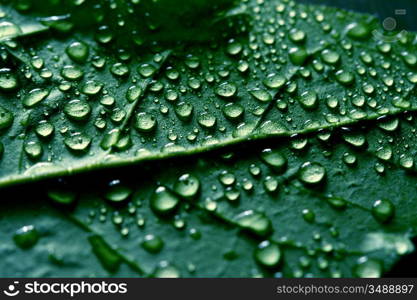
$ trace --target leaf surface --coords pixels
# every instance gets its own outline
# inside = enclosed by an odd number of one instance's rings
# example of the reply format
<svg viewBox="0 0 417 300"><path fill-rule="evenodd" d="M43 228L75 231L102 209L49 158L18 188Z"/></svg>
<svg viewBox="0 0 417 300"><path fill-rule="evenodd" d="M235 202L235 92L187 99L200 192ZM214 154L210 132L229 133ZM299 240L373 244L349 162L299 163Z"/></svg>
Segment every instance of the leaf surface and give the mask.
<svg viewBox="0 0 417 300"><path fill-rule="evenodd" d="M374 122L362 122L356 126L300 136L290 139L272 139L255 145L234 147L209 154L131 167L127 170L75 177L71 180L50 182L45 185L53 207L64 214L69 222L84 231L83 235L100 237L133 267L139 276L227 277L273 276L299 277L304 276L325 277L380 276L387 272L398 259L414 250L411 240L416 234L417 222L415 217L416 203L414 198L416 177L415 155L417 150L415 143L415 115L407 114ZM133 270L125 269L101 258L101 264L112 276L129 276ZM42 237L25 255L29 257L37 254L48 240ZM25 223L41 229L50 217L41 213L42 218ZM49 276L57 276L62 270L46 262ZM15 223L7 216L9 237L11 242ZM86 239L77 239L78 248L84 252L88 243ZM80 266L81 270L94 270L95 275L105 272L100 268ZM11 253L11 258L22 250L14 249ZM143 240L153 240L149 245L144 245ZM3 269L14 272L12 266ZM15 215L5 210L4 215ZM17 207L15 214L22 214Z"/></svg>
<svg viewBox="0 0 417 300"><path fill-rule="evenodd" d="M129 17L129 6L121 5L110 11L105 7L97 11L97 15L88 26L79 28L75 14L67 18L42 16L41 21L49 30L32 38L4 42L1 97L1 138L4 149L1 161L0 186L97 169L202 152L245 141L276 136L287 136L343 126L415 109L416 60L414 34L406 34L390 45L373 39L371 30L378 28L376 19L331 8L301 5L284 1L245 1L237 8L230 10L214 23L223 28L224 36L209 42L178 47L175 43L162 40L151 47L139 47L144 42L131 31L136 28ZM119 26L104 26L118 11L121 16ZM31 14L25 14L21 26L30 18ZM86 8L73 9L70 5L70 10L85 12Z"/></svg>

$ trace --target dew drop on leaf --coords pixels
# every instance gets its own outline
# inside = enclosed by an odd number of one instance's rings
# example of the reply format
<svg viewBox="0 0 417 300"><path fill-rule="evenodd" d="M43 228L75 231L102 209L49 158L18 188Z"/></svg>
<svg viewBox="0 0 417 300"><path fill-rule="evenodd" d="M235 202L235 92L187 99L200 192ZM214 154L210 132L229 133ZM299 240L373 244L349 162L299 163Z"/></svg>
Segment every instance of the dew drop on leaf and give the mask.
<svg viewBox="0 0 417 300"><path fill-rule="evenodd" d="M74 120L81 121L81 120L85 120L89 115L91 111L91 107L89 103L84 100L75 99L70 101L64 106L64 113L69 117Z"/></svg>
<svg viewBox="0 0 417 300"><path fill-rule="evenodd" d="M3 129L5 129L11 126L13 122L14 118L14 117L13 113L6 109L1 106L0 107L0 130Z"/></svg>
<svg viewBox="0 0 417 300"><path fill-rule="evenodd" d="M154 277L159 278L179 278L181 275L180 271L177 268L166 261L162 261L157 268L154 274Z"/></svg>
<svg viewBox="0 0 417 300"><path fill-rule="evenodd" d="M135 127L138 131L145 132L150 132L154 130L156 128L157 122L156 118L152 115L148 113L144 112L143 112L136 114L135 123Z"/></svg>
<svg viewBox="0 0 417 300"><path fill-rule="evenodd" d="M157 253L161 251L164 245L164 243L162 239L158 236L156 236L152 234L149 234L145 236L143 241L142 241L141 245L143 248L144 249L150 253Z"/></svg>
<svg viewBox="0 0 417 300"><path fill-rule="evenodd" d="M126 185L122 184L119 180L114 180L112 181L111 181L105 193L105 197L108 201L113 202L121 202L126 200L132 193L132 189Z"/></svg>
<svg viewBox="0 0 417 300"><path fill-rule="evenodd" d="M26 225L16 231L13 237L15 244L19 247L23 249L28 249L34 246L38 241L40 237L39 233L35 227L36 226L30 225Z"/></svg>
<svg viewBox="0 0 417 300"><path fill-rule="evenodd" d="M49 90L45 89L38 89L38 88L30 91L23 99L23 105L26 107L30 108L32 107L43 100L48 96L49 92Z"/></svg>
<svg viewBox="0 0 417 300"><path fill-rule="evenodd" d="M260 236L265 236L269 234L272 230L272 226L271 222L264 213L258 212L252 210L248 210L239 214L234 218L238 226L248 230Z"/></svg>
<svg viewBox="0 0 417 300"><path fill-rule="evenodd" d="M221 97L228 98L232 97L236 94L237 90L237 86L235 84L227 82L222 82L215 90L216 94Z"/></svg>
<svg viewBox="0 0 417 300"><path fill-rule="evenodd" d="M326 174L326 170L325 169L321 164L313 162L305 162L300 169L299 174L299 178L303 183L308 184L317 184L321 182L324 178Z"/></svg>
<svg viewBox="0 0 417 300"><path fill-rule="evenodd" d="M278 245L269 241L264 241L259 244L254 253L255 260L261 265L268 268L274 267L278 265L280 263L282 254L280 249Z"/></svg>
<svg viewBox="0 0 417 300"><path fill-rule="evenodd" d="M177 207L179 205L180 199L172 192L165 187L163 186L159 186L154 192L151 198L150 203L151 207L154 211L155 213L164 215L172 213Z"/></svg>
<svg viewBox="0 0 417 300"><path fill-rule="evenodd" d="M200 182L198 178L193 175L189 174L184 174L179 177L176 182L174 186L174 191L186 199L190 199L195 197L197 194L199 190L200 186Z"/></svg>
<svg viewBox="0 0 417 300"><path fill-rule="evenodd" d="M91 138L83 133L79 133L77 132L68 137L67 136L64 140L65 145L71 150L76 151L85 151L89 146L91 142Z"/></svg>
<svg viewBox="0 0 417 300"><path fill-rule="evenodd" d="M0 89L4 91L11 91L17 88L18 86L18 80L15 74L13 74L11 69L6 68L2 68L1 70L0 68Z"/></svg>
<svg viewBox="0 0 417 300"><path fill-rule="evenodd" d="M372 207L372 214L376 220L377 220L382 223L386 223L390 221L394 216L395 212L395 208L391 201L384 199L380 200L375 201Z"/></svg>
<svg viewBox="0 0 417 300"><path fill-rule="evenodd" d="M381 263L379 261L365 257L360 257L357 264L355 267L355 273L357 277L364 278L377 278L381 277L383 270Z"/></svg>
<svg viewBox="0 0 417 300"><path fill-rule="evenodd" d="M82 62L86 61L87 58L89 53L89 46L82 42L73 42L66 48L66 52L67 54L73 61L78 62Z"/></svg>

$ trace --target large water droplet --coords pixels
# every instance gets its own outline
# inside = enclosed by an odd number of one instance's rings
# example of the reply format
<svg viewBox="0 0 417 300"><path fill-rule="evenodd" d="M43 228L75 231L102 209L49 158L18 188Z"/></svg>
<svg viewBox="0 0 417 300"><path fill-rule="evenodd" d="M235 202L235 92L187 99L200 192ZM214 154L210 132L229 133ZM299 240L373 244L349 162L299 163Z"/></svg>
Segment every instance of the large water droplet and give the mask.
<svg viewBox="0 0 417 300"><path fill-rule="evenodd" d="M69 101L64 107L64 113L69 117L74 120L80 121L83 120L87 119L91 111L91 107L89 103L84 100L81 100L76 99Z"/></svg>
<svg viewBox="0 0 417 300"><path fill-rule="evenodd" d="M357 265L355 267L355 275L361 278L377 278L381 277L383 270L382 265L379 261L374 259L370 259L366 257L361 257L358 261Z"/></svg>
<svg viewBox="0 0 417 300"><path fill-rule="evenodd" d="M28 226L24 226L16 231L13 237L13 239L17 246L23 249L27 249L33 247L38 241L40 237L38 232L34 226L32 225L26 225Z"/></svg>
<svg viewBox="0 0 417 300"><path fill-rule="evenodd" d="M254 256L257 262L263 266L268 268L277 266L279 263L281 259L281 251L278 245L269 241L264 241L260 243L255 251Z"/></svg>
<svg viewBox="0 0 417 300"><path fill-rule="evenodd" d="M285 167L287 163L287 159L286 158L279 150L265 149L261 152L261 157L264 162L275 169L282 171L284 167Z"/></svg>
<svg viewBox="0 0 417 300"><path fill-rule="evenodd" d="M120 202L124 201L131 195L132 191L132 189L126 185L122 184L119 180L114 180L110 182L109 187L105 193L105 198L110 201L113 202Z"/></svg>
<svg viewBox="0 0 417 300"><path fill-rule="evenodd" d="M18 80L15 74L11 72L13 71L12 70L7 68L3 68L1 69L0 70L0 89L6 91L10 91L16 89L18 86Z"/></svg>
<svg viewBox="0 0 417 300"><path fill-rule="evenodd" d="M174 186L174 191L178 194L187 199L190 199L196 196L199 190L200 186L200 182L198 178L193 175L189 174L185 174L181 176L180 176L176 182Z"/></svg>
<svg viewBox="0 0 417 300"><path fill-rule="evenodd" d="M299 173L299 177L302 182L308 184L317 184L321 182L324 178L326 174L326 170L325 169L321 164L312 162L305 162L300 169Z"/></svg>
<svg viewBox="0 0 417 300"><path fill-rule="evenodd" d="M383 200L379 200L375 201L372 207L372 213L375 219L382 223L386 223L390 221L394 216L395 212L395 208L391 201L384 199Z"/></svg>
<svg viewBox="0 0 417 300"><path fill-rule="evenodd" d="M142 247L147 251L151 253L157 253L161 251L164 245L164 244L163 240L159 237L152 234L147 234L141 244Z"/></svg>
<svg viewBox="0 0 417 300"><path fill-rule="evenodd" d="M235 218L237 225L254 233L261 236L265 236L269 234L272 230L272 225L270 221L265 214L251 210L247 210L237 215Z"/></svg>
<svg viewBox="0 0 417 300"><path fill-rule="evenodd" d="M150 202L151 207L156 213L161 214L168 214L173 212L177 207L180 201L180 199L173 193L165 187L163 186L159 186L155 191L152 196Z"/></svg>
<svg viewBox="0 0 417 300"><path fill-rule="evenodd" d="M157 122L156 118L152 115L148 113L144 112L143 112L136 114L135 123L135 128L140 131L143 132L148 132L152 131L156 128Z"/></svg>
<svg viewBox="0 0 417 300"><path fill-rule="evenodd" d="M83 62L87 59L89 52L89 50L88 45L82 42L73 42L66 48L66 52L69 57L76 62Z"/></svg>
<svg viewBox="0 0 417 300"><path fill-rule="evenodd" d="M237 88L235 84L227 82L223 82L225 83L221 83L215 90L216 94L221 97L228 98L232 97L236 94L237 90Z"/></svg>
<svg viewBox="0 0 417 300"><path fill-rule="evenodd" d="M0 106L0 130L3 129L5 129L11 126L13 122L14 118L14 115L8 110Z"/></svg>
<svg viewBox="0 0 417 300"><path fill-rule="evenodd" d="M23 105L29 108L33 107L35 105L43 100L48 96L49 92L49 90L45 89L39 89L38 88L31 90L23 99Z"/></svg>

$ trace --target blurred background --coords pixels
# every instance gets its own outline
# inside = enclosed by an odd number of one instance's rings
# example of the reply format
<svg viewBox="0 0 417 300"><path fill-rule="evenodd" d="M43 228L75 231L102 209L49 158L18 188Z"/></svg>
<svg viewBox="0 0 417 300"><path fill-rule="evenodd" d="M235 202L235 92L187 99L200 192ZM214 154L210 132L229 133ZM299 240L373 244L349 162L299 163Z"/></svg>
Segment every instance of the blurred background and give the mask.
<svg viewBox="0 0 417 300"><path fill-rule="evenodd" d="M403 30L417 31L417 0L297 0L297 2L331 6L362 12L369 13L377 16L381 19L381 23L388 18L389 20L394 19L396 23L396 29ZM387 25L392 25L392 22L387 22Z"/></svg>

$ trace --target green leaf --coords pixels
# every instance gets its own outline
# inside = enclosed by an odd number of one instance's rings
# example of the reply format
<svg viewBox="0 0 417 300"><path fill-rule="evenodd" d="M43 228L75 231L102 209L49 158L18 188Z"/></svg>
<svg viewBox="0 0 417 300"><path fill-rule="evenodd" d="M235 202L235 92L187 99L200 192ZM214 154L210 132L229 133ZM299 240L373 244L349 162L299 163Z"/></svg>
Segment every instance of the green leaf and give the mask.
<svg viewBox="0 0 417 300"><path fill-rule="evenodd" d="M50 204L63 212L71 223L97 238L101 246L104 240L117 254L108 255L98 254L109 250L93 250L109 274L115 276L129 276L131 271L118 267L123 261L135 268L141 276L248 277L252 276L321 277L381 276L402 256L414 250L410 239L416 235L417 226L415 193L416 169L414 158L417 151L414 115L402 115L398 118L387 118L374 122L363 122L356 127L338 129L287 139L271 140L252 146L241 146L206 155L146 164L126 170L77 177L64 182L46 183L46 189L56 186ZM49 217L44 215L18 223L8 216L22 215L19 206L4 211L10 222L4 232L9 232L10 244L14 230L10 224L31 225L42 228ZM58 276L63 270L47 262L43 268L28 266L25 272L40 268L50 270L49 276ZM47 241L40 238L32 250L25 250L26 257L37 255ZM73 192L72 203L64 205L59 200L60 193L67 200L69 191ZM85 251L87 240L77 239L79 251ZM95 266L79 266L97 274L103 271ZM165 273L159 273L161 265L176 266ZM25 199L15 190L14 199ZM21 250L10 251L11 258L17 255ZM12 267L2 269L14 272Z"/></svg>
<svg viewBox="0 0 417 300"><path fill-rule="evenodd" d="M241 272L241 268L249 270L255 269L256 265L252 259L253 241L240 234L238 228L214 222L203 213L196 213L186 219L189 230L180 230L155 216L148 209L143 217L146 223L146 227L140 226L142 218L138 213L137 218L131 219L137 204L129 206L129 212L125 209L120 215L111 208L103 206L102 201L93 196L84 205L73 210L46 202L44 194L32 185L30 194L21 198L21 192L9 189L10 193L3 191L5 199L0 217L0 226L3 238L0 248L2 269L1 276L48 277L102 277L113 276L117 277L172 276L198 274L202 276L232 276ZM100 205L100 218L107 221L100 223L104 226L98 228L89 223L82 215L98 208L96 204ZM120 234L120 227L113 225L120 219L124 219L124 225L130 222L128 238ZM224 264L213 265L209 257L221 260ZM28 242L34 234L36 237L32 243ZM27 247L22 247L22 243L27 243ZM162 245L157 243L162 238ZM80 213L79 219L74 215ZM240 253L238 258L234 253ZM198 270L195 269L198 262Z"/></svg>
<svg viewBox="0 0 417 300"><path fill-rule="evenodd" d="M0 78L1 186L98 169L144 162L139 165L2 190L1 233L5 238L0 248L3 259L0 264L3 276L40 276L247 277L251 276L322 277L380 277L404 255L415 250L410 240L416 235L415 166L415 116L407 111L415 111L416 57L415 33L401 33L390 44L374 38L380 28L374 18L330 8L298 5L291 1L243 1L240 6L227 10L227 1L219 1L221 13L213 8L197 30L185 30L204 15L206 1L196 1L194 7L187 7L185 2L148 3L135 8L133 2L117 1L115 5L95 7L96 2L50 0L49 8L32 1L5 6L4 22L0 23L1 61ZM153 20L145 26L131 16L151 11ZM196 13L187 23L180 22L188 10ZM168 22L160 22L166 15L172 15ZM207 32L216 36L207 42ZM10 23L18 27L13 33ZM201 36L194 35L203 28Z"/></svg>
<svg viewBox="0 0 417 300"><path fill-rule="evenodd" d="M76 26L76 15L70 15L69 33L57 32L54 24L42 22L51 28L47 33L19 41L5 42L4 65L1 74L2 142L4 146L0 175L1 186L89 170L202 152L245 141L276 136L286 136L343 126L415 109L415 33L403 34L395 43L385 44L373 39L372 30L378 28L374 18L329 8L298 5L292 2L270 1L263 3L248 1L224 14L220 21L224 35L208 43L178 46L172 43L153 43L152 47L136 48L144 41L131 32L138 26L132 21L129 6L121 5L112 10L105 7L98 10L96 19L85 27ZM106 21L119 11L126 12L116 27L105 27ZM88 11L82 5L78 10L70 7L70 11ZM241 18L244 11L249 18Z"/></svg>

